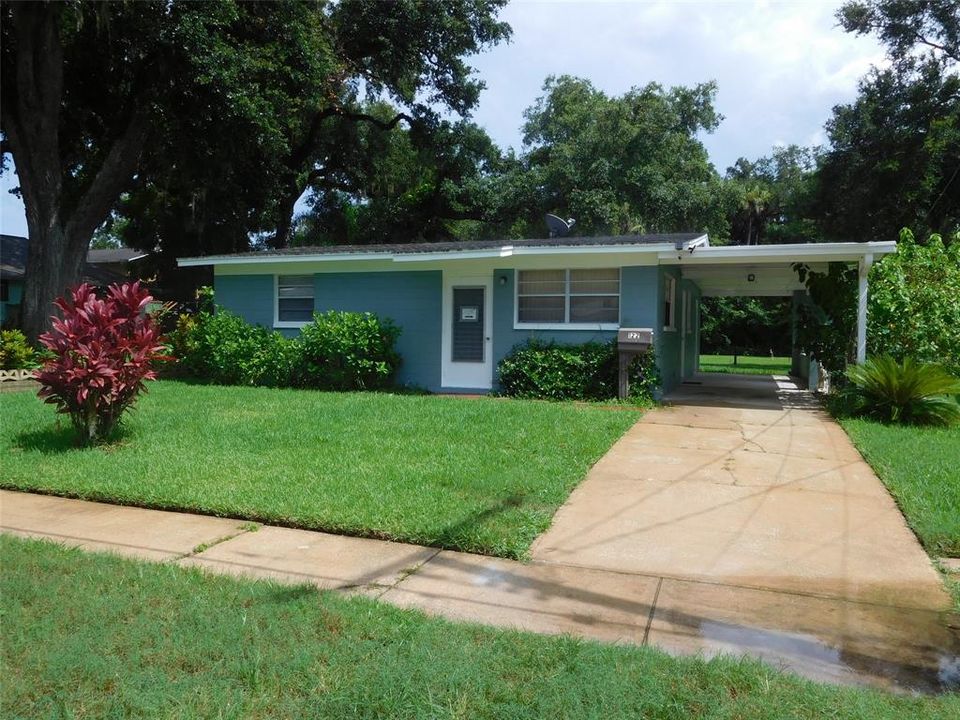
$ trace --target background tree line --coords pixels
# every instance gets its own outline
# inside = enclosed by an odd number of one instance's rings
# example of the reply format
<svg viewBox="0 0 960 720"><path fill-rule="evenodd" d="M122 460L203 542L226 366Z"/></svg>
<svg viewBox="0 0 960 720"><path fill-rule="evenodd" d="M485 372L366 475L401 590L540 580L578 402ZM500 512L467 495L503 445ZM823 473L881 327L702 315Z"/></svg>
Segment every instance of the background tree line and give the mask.
<svg viewBox="0 0 960 720"><path fill-rule="evenodd" d="M12 153L25 205L32 247L24 312L25 328L34 335L45 322L49 301L77 278L91 238L153 251L161 286L177 295L183 274L172 272L177 256L288 246L543 236L545 211L577 218L576 234L708 231L713 242L745 244L809 241L893 239L907 225L922 239L935 231L949 239L960 222L960 85L957 71L960 16L956 0L858 0L845 3L836 16L846 32L876 34L886 44L891 63L864 76L854 101L832 109L825 147L780 147L761 159L740 159L722 175L714 168L700 138L720 125L714 82L670 89L652 82L611 97L582 77L549 77L523 116L521 148L501 149L469 118L483 88L466 59L510 37L510 28L497 17L506 0L401 0L388 6L356 0L302 0L281 3L224 1L2 4L2 118L4 164ZM307 212L293 212L299 198L306 198Z"/></svg>

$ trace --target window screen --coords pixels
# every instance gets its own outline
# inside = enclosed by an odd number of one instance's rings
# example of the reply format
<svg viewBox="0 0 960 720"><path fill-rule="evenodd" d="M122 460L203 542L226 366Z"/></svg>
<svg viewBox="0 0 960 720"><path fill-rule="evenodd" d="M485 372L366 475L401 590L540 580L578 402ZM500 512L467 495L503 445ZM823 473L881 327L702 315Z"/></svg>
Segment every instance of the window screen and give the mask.
<svg viewBox="0 0 960 720"><path fill-rule="evenodd" d="M619 306L620 274L617 268L602 269L552 270L527 270L518 272L517 291L517 323L542 324L615 324L619 322Z"/></svg>
<svg viewBox="0 0 960 720"><path fill-rule="evenodd" d="M314 279L312 275L280 275L277 282L278 302L278 322L309 322L312 318L314 307Z"/></svg>

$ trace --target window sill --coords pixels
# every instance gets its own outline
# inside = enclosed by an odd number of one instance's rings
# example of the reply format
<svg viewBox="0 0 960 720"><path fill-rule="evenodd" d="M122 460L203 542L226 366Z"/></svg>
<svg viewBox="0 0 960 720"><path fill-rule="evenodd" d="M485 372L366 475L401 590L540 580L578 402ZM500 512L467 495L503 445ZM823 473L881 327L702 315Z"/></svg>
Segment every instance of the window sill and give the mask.
<svg viewBox="0 0 960 720"><path fill-rule="evenodd" d="M586 330L599 331L615 331L619 329L620 325L616 323L514 323L514 330L577 330L582 331Z"/></svg>
<svg viewBox="0 0 960 720"><path fill-rule="evenodd" d="M273 329L301 329L310 323L310 321L278 321L273 324Z"/></svg>

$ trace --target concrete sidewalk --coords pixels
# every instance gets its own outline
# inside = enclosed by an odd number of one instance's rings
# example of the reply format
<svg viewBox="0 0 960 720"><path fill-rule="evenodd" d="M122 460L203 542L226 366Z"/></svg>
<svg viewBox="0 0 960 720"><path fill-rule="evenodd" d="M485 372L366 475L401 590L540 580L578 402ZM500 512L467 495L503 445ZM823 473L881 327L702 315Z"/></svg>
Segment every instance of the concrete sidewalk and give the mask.
<svg viewBox="0 0 960 720"><path fill-rule="evenodd" d="M77 547L230 574L315 585L321 588L366 596L445 617L543 633L564 633L603 641L653 645L676 654L747 654L816 679L933 692L960 681L960 643L944 612L678 579L659 575L585 568L555 563L524 563L402 544L254 524L236 520L126 507L0 490L0 530L17 536L44 538Z"/></svg>

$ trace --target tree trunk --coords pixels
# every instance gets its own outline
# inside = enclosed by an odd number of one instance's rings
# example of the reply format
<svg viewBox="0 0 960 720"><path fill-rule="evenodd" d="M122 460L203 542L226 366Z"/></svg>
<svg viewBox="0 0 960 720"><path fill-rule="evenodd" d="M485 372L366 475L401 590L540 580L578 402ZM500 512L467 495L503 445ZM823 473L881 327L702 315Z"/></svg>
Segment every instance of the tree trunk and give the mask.
<svg viewBox="0 0 960 720"><path fill-rule="evenodd" d="M24 293L22 301L22 321L23 331L31 342L35 343L38 336L48 329L50 316L55 312L53 301L81 279L88 241L69 237L59 223L37 226L28 220L28 230L30 238L29 253L26 266Z"/></svg>
<svg viewBox="0 0 960 720"><path fill-rule="evenodd" d="M64 188L77 182L72 167L65 167L60 144L61 107L63 102L64 58L60 32L62 6L57 3L21 3L14 6L11 14L16 46L15 87L5 87L0 112L3 132L15 164L27 217L29 245L22 310L23 329L32 343L48 326L54 300L81 279L88 244L96 228L103 223L124 187L131 180L150 129L150 106L145 94L132 98L125 127L116 138L96 138L97 151L80 160L90 184Z"/></svg>
<svg viewBox="0 0 960 720"><path fill-rule="evenodd" d="M275 249L286 248L289 244L294 210L296 203L304 192L299 186L295 177L288 182L287 187L278 201L276 230L270 244Z"/></svg>

